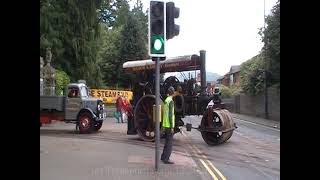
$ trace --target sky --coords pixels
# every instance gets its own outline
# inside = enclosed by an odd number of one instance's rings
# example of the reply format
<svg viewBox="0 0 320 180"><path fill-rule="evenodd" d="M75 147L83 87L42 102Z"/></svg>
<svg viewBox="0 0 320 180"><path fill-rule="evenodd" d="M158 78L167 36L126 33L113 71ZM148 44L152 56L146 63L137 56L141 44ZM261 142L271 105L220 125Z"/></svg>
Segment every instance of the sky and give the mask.
<svg viewBox="0 0 320 180"><path fill-rule="evenodd" d="M264 0L172 0L175 4L175 6L180 8L180 14L179 18L175 20L175 24L180 25L180 34L166 42L166 53L167 57L196 54L200 55L199 50L206 50L206 71L223 75L227 73L232 65L239 65L259 53L263 45L261 38L258 34L260 28L264 26ZM268 15L273 6L276 4L277 0L265 0L265 14ZM148 7L150 0L142 0L145 11ZM130 5L134 4L136 0L131 0Z"/></svg>

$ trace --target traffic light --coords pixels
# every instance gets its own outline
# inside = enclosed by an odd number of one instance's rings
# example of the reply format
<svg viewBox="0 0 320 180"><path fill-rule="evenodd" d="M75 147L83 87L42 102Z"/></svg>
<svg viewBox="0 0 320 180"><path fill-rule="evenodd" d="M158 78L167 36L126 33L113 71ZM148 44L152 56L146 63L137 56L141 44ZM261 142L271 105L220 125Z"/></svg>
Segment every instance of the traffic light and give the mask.
<svg viewBox="0 0 320 180"><path fill-rule="evenodd" d="M165 3L162 1L154 1L150 0L149 19L149 55L153 57L165 57L165 50L166 32L165 34L166 26L166 22Z"/></svg>
<svg viewBox="0 0 320 180"><path fill-rule="evenodd" d="M166 5L166 40L171 39L175 36L179 36L180 26L175 24L175 18L177 18L179 17L180 9L176 7L175 6L174 2L167 2Z"/></svg>

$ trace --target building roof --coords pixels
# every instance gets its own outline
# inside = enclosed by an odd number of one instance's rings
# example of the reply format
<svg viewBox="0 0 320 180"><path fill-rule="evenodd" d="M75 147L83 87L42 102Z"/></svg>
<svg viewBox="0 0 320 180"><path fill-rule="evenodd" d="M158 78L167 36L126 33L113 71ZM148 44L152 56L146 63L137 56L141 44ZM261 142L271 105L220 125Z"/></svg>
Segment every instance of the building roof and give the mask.
<svg viewBox="0 0 320 180"><path fill-rule="evenodd" d="M217 81L219 81L223 80L224 76L219 76L221 77L217 78Z"/></svg>
<svg viewBox="0 0 320 180"><path fill-rule="evenodd" d="M240 65L235 65L231 66L230 70L226 75L232 74L236 73L240 71Z"/></svg>

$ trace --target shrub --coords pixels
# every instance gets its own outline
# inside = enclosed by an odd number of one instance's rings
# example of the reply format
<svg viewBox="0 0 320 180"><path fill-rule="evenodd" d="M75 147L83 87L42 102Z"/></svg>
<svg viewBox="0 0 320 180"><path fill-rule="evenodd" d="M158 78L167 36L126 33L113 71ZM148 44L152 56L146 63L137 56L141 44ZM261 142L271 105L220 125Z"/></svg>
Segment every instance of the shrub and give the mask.
<svg viewBox="0 0 320 180"><path fill-rule="evenodd" d="M221 84L220 90L221 94L221 98L230 98L232 96L232 92L230 88L226 86L222 85Z"/></svg>
<svg viewBox="0 0 320 180"><path fill-rule="evenodd" d="M56 85L55 89L56 95L63 95L64 87L65 89L66 85L70 83L70 79L69 77L64 71L60 70L56 70Z"/></svg>

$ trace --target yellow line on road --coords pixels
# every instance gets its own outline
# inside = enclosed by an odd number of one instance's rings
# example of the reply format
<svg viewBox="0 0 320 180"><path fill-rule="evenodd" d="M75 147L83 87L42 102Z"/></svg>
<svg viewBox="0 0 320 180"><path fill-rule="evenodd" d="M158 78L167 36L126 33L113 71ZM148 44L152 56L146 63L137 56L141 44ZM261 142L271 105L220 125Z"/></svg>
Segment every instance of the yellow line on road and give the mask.
<svg viewBox="0 0 320 180"><path fill-rule="evenodd" d="M226 180L226 179L220 171L211 163L205 155L200 155L204 158L204 160L205 158L208 163L213 169L221 178L221 179ZM193 144L194 149L196 149L199 154L203 153L194 145Z"/></svg>
<svg viewBox="0 0 320 180"><path fill-rule="evenodd" d="M212 177L214 180L218 180L217 176L214 174L214 173L205 162L205 161L200 158L199 159L199 160L209 173ZM189 144L188 144L190 148L193 152L193 153L197 154L197 151Z"/></svg>
<svg viewBox="0 0 320 180"><path fill-rule="evenodd" d="M214 180L218 180L218 178L212 170L211 170L209 166L210 166L211 166L212 169L220 176L222 180L226 180L226 179L222 174L208 159L205 155L203 155L201 151L194 145L188 144L188 145L193 152L199 156L199 159L202 164L206 169L212 177ZM186 137L188 136L182 131L182 135ZM202 156L204 158L204 160L202 159L200 157ZM208 163L210 165L208 166L207 163ZM206 162L204 161L205 160L206 160Z"/></svg>
<svg viewBox="0 0 320 180"><path fill-rule="evenodd" d="M199 159L200 161L210 174L213 178L214 180L218 180L217 176L215 175L205 162L201 159Z"/></svg>
<svg viewBox="0 0 320 180"><path fill-rule="evenodd" d="M226 179L218 169L216 168L215 167L208 159L207 161L212 168L216 171L221 178L222 180L226 180Z"/></svg>

